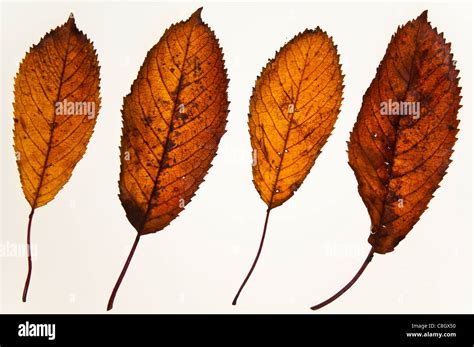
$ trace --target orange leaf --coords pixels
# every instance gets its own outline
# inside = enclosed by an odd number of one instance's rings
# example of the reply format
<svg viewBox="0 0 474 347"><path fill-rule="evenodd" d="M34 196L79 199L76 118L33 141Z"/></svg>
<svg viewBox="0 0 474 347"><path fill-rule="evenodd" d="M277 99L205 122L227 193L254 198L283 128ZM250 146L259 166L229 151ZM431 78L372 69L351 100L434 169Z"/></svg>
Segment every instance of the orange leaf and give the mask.
<svg viewBox="0 0 474 347"><path fill-rule="evenodd" d="M270 210L281 205L293 195L303 182L316 160L333 129L339 112L342 100L343 78L336 47L330 37L319 28L315 30L307 30L296 36L282 48L263 70L256 83L250 102L249 127L254 160L253 167L253 182L262 199L268 207L262 240L255 260L250 271L235 298L233 303L235 304L240 293L255 267L263 245Z"/></svg>
<svg viewBox="0 0 474 347"><path fill-rule="evenodd" d="M312 308L317 309L332 301L349 288L360 275L372 258L373 254L391 252L413 227L423 213L447 170L458 130L457 114L460 107L461 89L458 85L458 72L455 68L450 50L450 44L427 22L427 10L416 19L399 28L390 43L375 77L363 98L363 103L352 132L348 146L349 162L357 178L359 192L369 212L372 225L369 239L372 249L358 274L347 286L332 298Z"/></svg>
<svg viewBox="0 0 474 347"><path fill-rule="evenodd" d="M112 308L115 295L137 245L140 236L162 230L179 214L190 201L210 168L221 138L224 133L228 111L227 87L228 83L222 51L214 34L201 18L200 8L188 20L171 26L155 46L148 53L129 94L124 99L123 112L123 131L121 149L120 199L130 222L136 228L137 236L130 255L115 287L109 302L108 309Z"/></svg>
<svg viewBox="0 0 474 347"><path fill-rule="evenodd" d="M87 36L77 29L72 13L67 22L44 36L39 43L31 48L20 65L14 84L14 144L23 192L31 207L27 236L29 269L23 297L25 302L31 273L30 237L32 220L35 209L44 205L52 200L69 179L75 166L85 153L87 144L92 134L100 106L99 85L99 66L95 49Z"/></svg>

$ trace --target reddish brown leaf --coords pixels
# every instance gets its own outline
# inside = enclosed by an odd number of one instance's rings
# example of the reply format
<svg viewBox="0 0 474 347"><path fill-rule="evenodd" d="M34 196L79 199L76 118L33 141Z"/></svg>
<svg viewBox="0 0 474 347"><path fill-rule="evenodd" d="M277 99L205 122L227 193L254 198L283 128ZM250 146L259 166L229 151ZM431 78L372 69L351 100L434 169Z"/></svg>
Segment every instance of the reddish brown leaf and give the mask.
<svg viewBox="0 0 474 347"><path fill-rule="evenodd" d="M426 10L416 19L399 28L390 43L375 77L363 98L363 103L348 144L349 163L357 179L359 192L369 212L372 226L369 239L372 249L362 268L350 284L333 297L313 309L319 308L334 300L352 285L371 260L373 254L391 252L413 227L423 213L447 170L458 130L457 114L460 107L460 91L458 73L454 65L449 43L428 23Z"/></svg>
<svg viewBox="0 0 474 347"><path fill-rule="evenodd" d="M460 106L460 88L458 84L458 72L455 68L450 51L450 45L427 21L426 10L421 16L399 29L393 38L379 67L375 78L364 96L363 104L350 138L349 147L349 163L355 173L359 186L359 192L369 212L372 224L369 240L376 253L391 252L413 227L423 213L446 172L454 146L459 121L456 117ZM403 115L386 115L390 105L393 114L398 104L400 112L404 106L408 113ZM418 106L419 114L415 113Z"/></svg>

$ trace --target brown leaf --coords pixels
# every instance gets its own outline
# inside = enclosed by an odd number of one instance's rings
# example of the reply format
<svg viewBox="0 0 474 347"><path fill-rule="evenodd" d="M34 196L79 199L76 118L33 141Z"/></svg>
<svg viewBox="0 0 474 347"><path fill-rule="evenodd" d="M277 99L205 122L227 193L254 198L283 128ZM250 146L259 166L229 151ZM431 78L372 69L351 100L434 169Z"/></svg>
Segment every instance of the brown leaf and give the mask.
<svg viewBox="0 0 474 347"><path fill-rule="evenodd" d="M372 82L363 99L363 104L350 137L349 148L349 163L355 173L359 186L359 192L369 212L372 224L369 242L377 253L391 252L413 227L425 210L448 167L456 138L458 123L456 116L460 106L460 88L458 84L458 72L455 68L450 50L450 45L427 21L426 10L415 20L408 23L397 31L392 40ZM402 114L397 115L397 106Z"/></svg>
<svg viewBox="0 0 474 347"><path fill-rule="evenodd" d="M319 28L315 30L307 30L299 34L286 44L266 66L257 80L250 102L249 129L253 151L253 182L262 199L268 207L264 230L264 236L270 210L281 205L294 194L310 171L334 127L342 101L343 77L336 47L330 37ZM257 256L251 269L234 300L235 305L240 293L251 274L259 257L264 239L263 235Z"/></svg>
<svg viewBox="0 0 474 347"><path fill-rule="evenodd" d="M372 246L368 256L355 276L344 288L330 298L311 308L316 310L334 301L355 283L372 259L374 254L391 252L413 227L423 213L447 170L458 130L457 113L460 107L460 91L458 73L453 62L450 45L427 21L427 10L416 19L409 22L395 33L379 66L375 77L363 98L363 103L348 143L349 162L357 179L359 192L369 212L372 224L369 242Z"/></svg>
<svg viewBox="0 0 474 347"><path fill-rule="evenodd" d="M228 111L227 87L228 83L222 51L214 34L201 18L201 8L187 20L171 26L155 46L148 53L129 94L124 98L123 115L123 132L121 146L120 198L129 220L137 231L137 238L131 253L132 255L140 236L162 230L179 214L190 201L211 166L211 162L216 154L219 142L224 133ZM131 257L129 258L110 299L108 309L112 309L114 297Z"/></svg>
<svg viewBox="0 0 474 347"><path fill-rule="evenodd" d="M31 221L35 209L44 205L52 200L69 179L75 166L85 153L87 144L92 134L100 106L99 85L99 65L93 45L86 35L77 29L72 13L67 22L44 36L39 43L31 48L20 65L14 84L14 144L23 192L32 209L30 214L28 230L28 251L30 251L30 241ZM23 298L25 302L31 271L31 258L29 253L29 270Z"/></svg>

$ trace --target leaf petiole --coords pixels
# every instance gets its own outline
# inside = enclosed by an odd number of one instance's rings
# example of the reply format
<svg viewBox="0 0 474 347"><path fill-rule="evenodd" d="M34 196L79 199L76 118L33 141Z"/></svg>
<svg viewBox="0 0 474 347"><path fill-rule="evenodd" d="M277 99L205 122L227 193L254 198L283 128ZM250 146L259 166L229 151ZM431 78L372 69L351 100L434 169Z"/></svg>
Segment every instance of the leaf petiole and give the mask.
<svg viewBox="0 0 474 347"><path fill-rule="evenodd" d="M33 207L29 215L29 219L27 231L27 247L28 267L28 271L25 283L22 298L22 302L26 302L29 287L32 271L32 267L31 246L31 229L32 221L34 213L34 209Z"/></svg>
<svg viewBox="0 0 474 347"><path fill-rule="evenodd" d="M367 257L359 270L350 282L345 285L342 289L328 299L316 305L311 307L312 310L317 310L329 304L335 300L347 291L359 278L365 270L368 265L371 261L374 255L374 248L371 248L371 249Z"/></svg>
<svg viewBox="0 0 474 347"><path fill-rule="evenodd" d="M140 238L140 234L138 232L134 242L129 255L116 283L111 294L107 307L107 311L110 311L113 307L114 302L116 294L126 273L130 263L132 259L138 244Z"/></svg>
<svg viewBox="0 0 474 347"><path fill-rule="evenodd" d="M252 274L260 256L263 246L266 234L267 227L271 208L268 208L267 211L264 226L263 232L259 247L256 256L252 265L249 272L245 278L236 295L232 303L232 305L236 305L241 292L245 286L251 275Z"/></svg>

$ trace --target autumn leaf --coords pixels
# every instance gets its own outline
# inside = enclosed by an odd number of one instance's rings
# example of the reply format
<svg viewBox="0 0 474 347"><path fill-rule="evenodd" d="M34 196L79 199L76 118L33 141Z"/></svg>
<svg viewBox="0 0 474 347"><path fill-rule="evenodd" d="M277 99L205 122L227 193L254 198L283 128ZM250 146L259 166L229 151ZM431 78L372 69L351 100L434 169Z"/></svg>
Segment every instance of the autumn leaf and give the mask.
<svg viewBox="0 0 474 347"><path fill-rule="evenodd" d="M410 231L423 213L447 170L458 130L457 114L460 107L460 91L458 74L450 50L450 44L427 22L427 10L416 19L399 28L390 43L374 79L364 96L362 106L348 143L349 163L355 174L360 195L369 212L372 224L369 239L372 248L362 267L351 282L334 296L313 308L318 309L331 302L344 293L358 278L376 253L384 254L393 251L397 245Z"/></svg>
<svg viewBox="0 0 474 347"><path fill-rule="evenodd" d="M333 129L341 106L343 86L343 77L336 46L328 35L319 28L315 30L307 30L297 35L278 52L273 60L268 63L258 78L250 100L249 129L253 154L253 182L262 199L268 206L263 233L257 255L248 274L233 301L234 305L255 267L263 246L270 213L272 209L281 205L290 198L303 182L316 160Z"/></svg>
<svg viewBox="0 0 474 347"><path fill-rule="evenodd" d="M224 133L229 104L227 94L228 81L222 51L212 30L201 20L201 7L187 20L171 26L156 45L149 51L132 86L130 94L125 97L122 113L123 119L123 130L121 148L120 198L128 219L137 231L137 235L129 256L110 297L107 309L112 309L115 297L141 236L162 230L178 215L191 200L211 166L211 162L216 154L219 142Z"/></svg>
<svg viewBox="0 0 474 347"><path fill-rule="evenodd" d="M92 43L76 26L72 13L67 22L46 34L39 43L31 48L21 63L14 84L14 146L23 192L31 207L27 232L28 272L22 299L25 303L32 272L31 245L31 225L35 210L51 201L69 179L75 166L85 153L87 144L92 134L100 107L99 74L99 66L96 53Z"/></svg>

